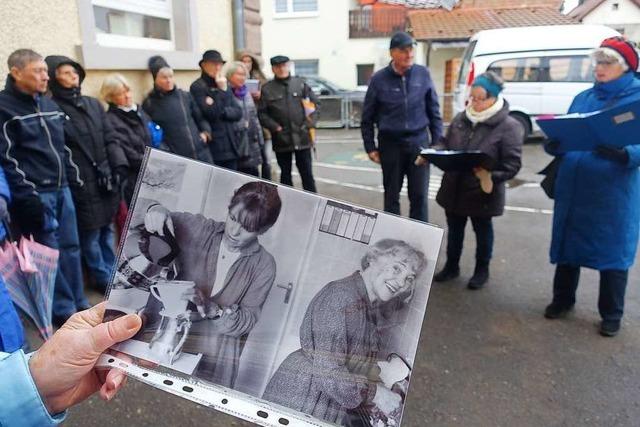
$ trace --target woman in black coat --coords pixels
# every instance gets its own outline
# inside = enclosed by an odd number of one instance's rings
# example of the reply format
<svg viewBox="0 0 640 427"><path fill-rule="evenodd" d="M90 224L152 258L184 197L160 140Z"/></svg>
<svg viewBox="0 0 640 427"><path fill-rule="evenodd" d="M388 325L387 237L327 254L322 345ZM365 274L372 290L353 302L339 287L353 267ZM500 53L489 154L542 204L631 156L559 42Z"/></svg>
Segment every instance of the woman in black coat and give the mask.
<svg viewBox="0 0 640 427"><path fill-rule="evenodd" d="M152 141L150 131L148 127L150 120L138 105L133 102L133 96L130 86L124 76L116 73L106 77L101 88L101 95L104 101L108 103L107 119L114 130L118 135L121 142L121 146L126 156L128 163L127 177L124 186L124 199L128 207L129 206L134 192L146 147L151 145Z"/></svg>
<svg viewBox="0 0 640 427"><path fill-rule="evenodd" d="M163 142L160 148L179 155L206 162L212 164L212 158L207 145L211 139L211 129L208 123L203 117L200 110L193 100L191 94L176 87L174 80L173 71L162 57L156 56L149 59L149 67L154 80L154 88L143 102L142 107L149 117L163 129Z"/></svg>
<svg viewBox="0 0 640 427"><path fill-rule="evenodd" d="M97 99L81 95L81 85L85 75L84 69L76 62L65 56L49 56L45 59L49 70L49 86L53 99L67 116L64 127L65 133L65 144L71 150L74 161L78 164L80 177L85 184L81 187L71 187L76 210L82 256L98 288L105 289L110 279L112 268L115 262L113 220L119 203L120 181L126 178L128 163L121 146L118 136L108 122L104 108Z"/></svg>
<svg viewBox="0 0 640 427"><path fill-rule="evenodd" d="M445 267L433 277L435 281L448 281L460 275L459 262L462 251L466 222L469 217L476 235L476 264L474 273L468 283L469 289L479 289L487 282L489 275L489 264L492 254L494 234L491 217L503 215L505 200L505 182L515 176L521 167L521 151L525 130L517 120L509 116L509 104L500 96L503 86L502 79L490 71L477 77L472 86L469 104L464 112L459 113L453 120L443 141L443 148L449 150L478 150L487 154L496 161L491 171L481 168L466 172L445 172L436 200L446 211L448 229L447 248L447 261Z"/></svg>

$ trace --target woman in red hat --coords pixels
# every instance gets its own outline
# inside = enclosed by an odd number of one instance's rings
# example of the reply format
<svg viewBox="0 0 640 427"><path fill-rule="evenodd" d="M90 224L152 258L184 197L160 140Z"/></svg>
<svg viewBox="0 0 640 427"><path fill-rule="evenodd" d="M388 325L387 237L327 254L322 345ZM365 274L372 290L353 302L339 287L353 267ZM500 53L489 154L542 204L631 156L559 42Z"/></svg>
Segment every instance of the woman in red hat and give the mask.
<svg viewBox="0 0 640 427"><path fill-rule="evenodd" d="M615 141L605 141L593 151L572 151L562 154L554 189L555 202L550 260L556 267L551 304L546 307L545 317L552 319L566 316L574 306L581 266L600 271L600 285L598 307L602 319L599 331L602 336L613 336L618 333L623 315L625 293L629 269L635 260L640 224L640 145L631 145L621 148L614 146ZM639 64L638 52L633 44L620 37L605 39L592 54L596 82L593 87L577 95L568 113L586 113L640 101L640 81L634 76ZM551 142L544 147L550 154L558 156L557 143Z"/></svg>

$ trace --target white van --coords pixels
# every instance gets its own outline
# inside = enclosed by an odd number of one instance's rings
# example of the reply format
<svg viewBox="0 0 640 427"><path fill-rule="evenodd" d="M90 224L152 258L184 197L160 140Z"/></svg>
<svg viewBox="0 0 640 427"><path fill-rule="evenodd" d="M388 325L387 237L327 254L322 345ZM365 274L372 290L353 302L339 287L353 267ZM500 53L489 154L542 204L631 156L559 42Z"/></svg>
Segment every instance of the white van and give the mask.
<svg viewBox="0 0 640 427"><path fill-rule="evenodd" d="M575 95L591 86L594 80L590 52L600 44L604 38L621 35L616 31L606 26L596 25L560 25L552 26L520 27L480 31L474 35L465 51L461 65L458 82L455 92L454 109L456 113L464 110L469 92L469 86L476 76L488 70L493 71L505 80L503 95L510 105L511 114L524 125L527 134L538 133L539 129L535 123L535 116L566 113Z"/></svg>

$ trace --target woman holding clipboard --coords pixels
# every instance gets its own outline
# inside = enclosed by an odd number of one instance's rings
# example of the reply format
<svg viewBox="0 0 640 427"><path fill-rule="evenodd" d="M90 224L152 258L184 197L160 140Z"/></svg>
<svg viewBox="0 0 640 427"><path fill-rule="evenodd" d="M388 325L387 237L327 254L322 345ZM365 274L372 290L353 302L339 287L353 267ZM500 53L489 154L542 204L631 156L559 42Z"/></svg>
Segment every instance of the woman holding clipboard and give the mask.
<svg viewBox="0 0 640 427"><path fill-rule="evenodd" d="M446 211L448 229L447 246L447 260L443 269L434 276L434 280L440 282L454 279L460 275L459 261L462 253L465 227L469 217L476 235L476 264L474 273L467 285L469 289L481 289L489 278L489 266L494 241L492 217L503 215L505 200L505 181L514 177L521 167L521 148L524 136L524 129L517 120L509 116L509 105L500 94L503 88L502 79L492 72L487 72L478 76L472 84L469 102L465 111L458 114L453 120L439 148L462 151L480 151L489 155L495 162L494 168L490 170L479 167L467 171L445 172L436 200Z"/></svg>
<svg viewBox="0 0 640 427"><path fill-rule="evenodd" d="M604 143L592 151L568 151L560 156L561 141L550 141L545 147L546 151L560 159L553 193L555 202L550 260L556 267L553 285L553 300L545 309L545 317L552 319L565 317L574 307L581 266L600 271L600 283L598 307L601 318L599 333L604 336L615 336L620 328L629 269L635 259L640 223L640 145L631 145L621 148ZM577 95L568 113L584 113L597 111L640 100L640 81L634 75L638 69L639 59L635 46L621 37L613 37L604 40L592 54L596 81L593 87Z"/></svg>

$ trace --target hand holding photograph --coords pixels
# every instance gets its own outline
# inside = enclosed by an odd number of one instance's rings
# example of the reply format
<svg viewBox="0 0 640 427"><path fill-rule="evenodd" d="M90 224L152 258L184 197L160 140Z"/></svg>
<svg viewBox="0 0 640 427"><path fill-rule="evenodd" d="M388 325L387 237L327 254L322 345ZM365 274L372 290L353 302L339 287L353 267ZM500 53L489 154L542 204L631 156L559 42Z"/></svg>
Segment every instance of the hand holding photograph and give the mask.
<svg viewBox="0 0 640 427"><path fill-rule="evenodd" d="M266 426L279 425L400 426L429 292L443 232L439 227L347 204L155 150L148 151L119 252L118 267L108 293L108 319L134 312L143 317L143 328L134 338L113 348L141 361L127 368L127 373L154 386ZM188 384L179 389L167 384ZM150 370L148 361L158 366Z"/></svg>

